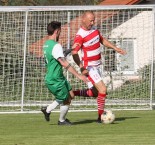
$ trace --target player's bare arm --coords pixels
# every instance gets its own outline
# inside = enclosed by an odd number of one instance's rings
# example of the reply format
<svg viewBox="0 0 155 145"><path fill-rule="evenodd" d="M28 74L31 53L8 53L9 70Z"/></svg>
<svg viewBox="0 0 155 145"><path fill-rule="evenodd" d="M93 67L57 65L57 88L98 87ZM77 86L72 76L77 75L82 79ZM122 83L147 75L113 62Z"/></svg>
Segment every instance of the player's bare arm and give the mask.
<svg viewBox="0 0 155 145"><path fill-rule="evenodd" d="M75 51L76 46L77 47L81 47L82 46L78 43L74 43L74 45L72 47L72 54L74 62L81 68L82 66L83 68L82 62L81 64L80 58L77 51Z"/></svg>
<svg viewBox="0 0 155 145"><path fill-rule="evenodd" d="M78 43L75 43L72 48L73 49L72 52L73 59L76 64L80 67L80 70L83 75L88 76L88 70L84 68L82 62L81 64L80 58L77 51L73 50L77 47L78 47L82 46Z"/></svg>
<svg viewBox="0 0 155 145"><path fill-rule="evenodd" d="M84 80L82 81L87 82L88 81L86 77L84 75L80 75L70 64L66 59L67 58L61 57L59 58L58 59L58 60L63 67L65 68L74 75L81 80Z"/></svg>
<svg viewBox="0 0 155 145"><path fill-rule="evenodd" d="M102 44L107 47L114 49L115 51L123 55L127 54L126 53L126 51L122 49L117 47L110 42L106 39L103 39L103 40Z"/></svg>

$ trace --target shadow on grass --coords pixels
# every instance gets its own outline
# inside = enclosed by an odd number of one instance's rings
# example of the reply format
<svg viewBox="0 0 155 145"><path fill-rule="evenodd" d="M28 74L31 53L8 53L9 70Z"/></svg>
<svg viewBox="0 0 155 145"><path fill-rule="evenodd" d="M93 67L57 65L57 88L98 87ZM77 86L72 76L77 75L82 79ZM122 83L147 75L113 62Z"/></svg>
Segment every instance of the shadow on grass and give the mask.
<svg viewBox="0 0 155 145"><path fill-rule="evenodd" d="M116 118L115 121L123 121L129 119L135 119L140 117L118 117L120 118Z"/></svg>
<svg viewBox="0 0 155 145"><path fill-rule="evenodd" d="M82 120L71 122L74 124L72 125L86 124L93 123L97 123L97 120L91 119L92 120L88 119L90 120L86 119L88 120ZM119 117L117 118L116 118L114 122L111 124L119 124L119 122L124 121L130 119L134 119L139 118L141 117ZM54 123L52 124L49 125L58 125Z"/></svg>
<svg viewBox="0 0 155 145"><path fill-rule="evenodd" d="M118 124L118 122L123 121L130 119L135 119L140 117L118 117L120 118L116 118L114 123L111 124ZM94 120L83 120L79 121L73 122L74 125L83 124L92 123L96 122L95 123L98 121Z"/></svg>
<svg viewBox="0 0 155 145"><path fill-rule="evenodd" d="M82 124L93 123L97 121L95 120L83 120L79 121L73 122L74 125Z"/></svg>
<svg viewBox="0 0 155 145"><path fill-rule="evenodd" d="M78 121L70 121L74 124L72 125L85 124L96 122L96 120L82 120ZM56 125L58 124L52 123L49 124L52 125Z"/></svg>

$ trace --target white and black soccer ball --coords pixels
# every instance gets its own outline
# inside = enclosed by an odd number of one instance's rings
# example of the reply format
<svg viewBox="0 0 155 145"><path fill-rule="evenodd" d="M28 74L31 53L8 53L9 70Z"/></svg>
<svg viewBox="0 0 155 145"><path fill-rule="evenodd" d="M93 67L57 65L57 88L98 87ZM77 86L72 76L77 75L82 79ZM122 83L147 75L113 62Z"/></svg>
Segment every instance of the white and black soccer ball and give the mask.
<svg viewBox="0 0 155 145"><path fill-rule="evenodd" d="M111 111L113 110L105 110L103 114L101 115L101 119L102 123L106 124L110 124L114 122L115 118L115 114Z"/></svg>

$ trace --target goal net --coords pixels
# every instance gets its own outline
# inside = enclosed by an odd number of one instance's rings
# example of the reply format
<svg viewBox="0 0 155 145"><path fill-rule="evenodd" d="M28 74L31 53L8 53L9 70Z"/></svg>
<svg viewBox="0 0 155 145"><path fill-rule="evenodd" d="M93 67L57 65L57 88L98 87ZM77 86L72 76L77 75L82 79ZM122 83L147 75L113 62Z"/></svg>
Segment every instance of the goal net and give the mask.
<svg viewBox="0 0 155 145"><path fill-rule="evenodd" d="M96 19L95 21L95 25L104 37L111 41L115 45L124 49L127 51L127 55L121 56L109 48L102 46L102 68L103 80L107 87L106 108L117 109L152 109L154 101L154 87L155 74L154 65L155 61L154 54L154 7L132 6L113 6L109 7L103 6L84 6L78 7L74 6L63 7L0 7L0 112L16 112L39 111L41 106L47 105L53 101L54 97L44 85L45 68L44 59L42 53L42 45L47 39L47 24L52 21L60 21L62 24L62 29L59 43L60 42L65 50L71 47L74 38L81 23L81 17L84 11L89 10L94 11ZM79 111L88 111L97 109L96 99L92 97L85 98L81 96L76 96L72 102L70 110ZM77 79L69 73L64 70L64 73L73 87L73 90L82 89L86 89L87 85ZM72 56L68 54L67 59L79 72L79 68L73 63Z"/></svg>

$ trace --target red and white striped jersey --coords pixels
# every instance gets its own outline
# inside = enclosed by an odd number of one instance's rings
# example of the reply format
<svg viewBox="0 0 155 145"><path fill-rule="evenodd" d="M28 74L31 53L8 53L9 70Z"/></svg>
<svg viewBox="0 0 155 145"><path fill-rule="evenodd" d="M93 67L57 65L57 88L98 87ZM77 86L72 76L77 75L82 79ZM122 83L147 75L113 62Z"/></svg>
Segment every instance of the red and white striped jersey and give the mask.
<svg viewBox="0 0 155 145"><path fill-rule="evenodd" d="M103 41L104 38L100 35L100 33L97 29L92 27L92 29L90 30L85 30L85 29L81 27L78 31L74 40L74 43L78 43L81 44L81 47L77 46L74 50L78 52L81 48L82 52L82 57L83 65L86 69L87 66L96 66L100 64L101 62L101 50L100 46L102 41Z"/></svg>

